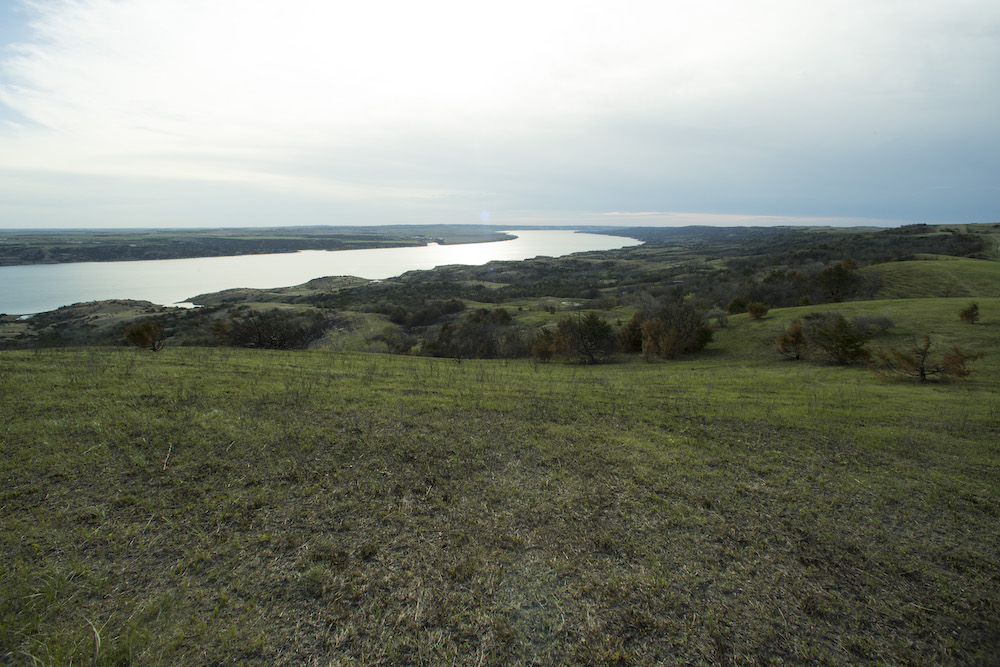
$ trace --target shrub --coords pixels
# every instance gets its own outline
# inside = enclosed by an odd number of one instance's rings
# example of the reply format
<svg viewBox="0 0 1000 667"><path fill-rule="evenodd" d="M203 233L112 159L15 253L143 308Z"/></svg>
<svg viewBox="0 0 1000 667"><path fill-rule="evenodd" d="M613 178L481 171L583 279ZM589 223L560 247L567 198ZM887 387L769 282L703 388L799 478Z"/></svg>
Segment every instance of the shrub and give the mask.
<svg viewBox="0 0 1000 667"><path fill-rule="evenodd" d="M555 354L556 349L554 333L547 329L541 329L536 336L531 345L531 353L537 361L544 362L551 361Z"/></svg>
<svg viewBox="0 0 1000 667"><path fill-rule="evenodd" d="M637 352L641 350L643 337L642 325L644 318L640 312L636 312L628 322L620 328L617 336L619 347L623 352Z"/></svg>
<svg viewBox="0 0 1000 667"><path fill-rule="evenodd" d="M716 306L705 313L705 318L709 320L709 321L714 320L718 328L726 328L728 325L728 312Z"/></svg>
<svg viewBox="0 0 1000 667"><path fill-rule="evenodd" d="M868 335L874 337L887 331L895 325L891 317L887 315L857 315L852 320L855 329Z"/></svg>
<svg viewBox="0 0 1000 667"><path fill-rule="evenodd" d="M786 356L797 360L802 358L806 353L810 347L808 339L806 336L801 319L795 319L788 326L778 337L776 341L776 349L782 354Z"/></svg>
<svg viewBox="0 0 1000 667"><path fill-rule="evenodd" d="M979 307L977 303L973 302L959 312L959 317L961 321L973 324L980 319Z"/></svg>
<svg viewBox="0 0 1000 667"><path fill-rule="evenodd" d="M526 340L522 331L511 330L504 333L500 343L498 356L502 358L521 358L530 356L531 352L531 346Z"/></svg>
<svg viewBox="0 0 1000 667"><path fill-rule="evenodd" d="M769 307L761 302L753 301L748 303L746 308L749 315L755 320L763 318L769 311Z"/></svg>
<svg viewBox="0 0 1000 667"><path fill-rule="evenodd" d="M728 313L733 314L738 314L747 311L747 299L743 297L735 297L730 300L727 306Z"/></svg>
<svg viewBox="0 0 1000 667"><path fill-rule="evenodd" d="M513 332L508 331L512 318L506 309L500 308L492 310L481 308L471 312L458 323L447 322L440 327L434 335L426 338L423 345L423 353L439 357L451 357L456 359L475 358L492 358L514 356L523 352L523 346L518 345Z"/></svg>
<svg viewBox="0 0 1000 667"><path fill-rule="evenodd" d="M322 312L316 310L302 311L291 311L275 309L261 312L249 309L240 311L230 311L227 319L214 322L211 326L212 333L224 344L241 347L268 349L300 349L323 337L330 322Z"/></svg>
<svg viewBox="0 0 1000 667"><path fill-rule="evenodd" d="M163 327L160 323L150 319L146 319L132 324L127 327L124 336L127 342L137 347L150 350L155 352L161 349L165 343L166 335Z"/></svg>
<svg viewBox="0 0 1000 667"><path fill-rule="evenodd" d="M461 300L454 298L447 300L433 300L421 301L417 304L407 303L407 305L383 303L368 307L370 310L387 315L390 321L407 329L426 326L437 323L447 316L465 310L465 305Z"/></svg>

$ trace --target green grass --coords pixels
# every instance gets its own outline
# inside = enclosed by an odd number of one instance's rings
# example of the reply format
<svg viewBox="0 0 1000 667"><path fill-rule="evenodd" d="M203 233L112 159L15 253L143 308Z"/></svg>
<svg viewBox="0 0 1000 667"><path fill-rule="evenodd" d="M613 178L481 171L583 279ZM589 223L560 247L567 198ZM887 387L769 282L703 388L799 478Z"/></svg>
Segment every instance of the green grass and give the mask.
<svg viewBox="0 0 1000 667"><path fill-rule="evenodd" d="M1000 262L989 260L939 256L935 259L893 262L873 266L865 271L880 274L884 285L878 292L879 298L890 299L921 297L985 297L1000 294Z"/></svg>
<svg viewBox="0 0 1000 667"><path fill-rule="evenodd" d="M0 660L18 664L690 664L694 663L959 664L991 661L1000 651L1000 514L1000 370L993 356L981 360L967 383L922 385L878 379L866 370L781 361L772 351L772 329L809 309L785 309L757 322L736 316L704 353L682 361L584 366L448 360L327 351L289 353L171 348L155 354L124 348L0 352ZM888 340L906 340L926 331L976 350L996 351L1000 299L979 299L983 322L969 326L956 319L963 298L837 304L846 315L889 312L897 323Z"/></svg>
<svg viewBox="0 0 1000 667"><path fill-rule="evenodd" d="M876 346L905 346L927 335L936 343L946 346L954 345L964 350L986 355L972 366L977 372L970 381L986 390L1000 377L1000 297L987 298L926 298L892 299L838 303L771 310L763 320L753 321L747 315L731 316L730 321L736 326L716 332L717 346L736 351L745 358L763 362L774 359L774 337L792 320L812 313L839 312L850 318L860 315L886 315L894 322L893 328L871 341ZM960 320L957 314L973 300L979 304L983 317L977 324L971 325Z"/></svg>

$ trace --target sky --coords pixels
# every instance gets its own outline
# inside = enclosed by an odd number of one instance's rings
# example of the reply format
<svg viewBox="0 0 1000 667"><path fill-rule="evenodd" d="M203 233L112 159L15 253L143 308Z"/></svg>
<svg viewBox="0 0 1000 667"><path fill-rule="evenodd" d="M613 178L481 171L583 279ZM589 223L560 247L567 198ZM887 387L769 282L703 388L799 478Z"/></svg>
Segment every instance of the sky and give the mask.
<svg viewBox="0 0 1000 667"><path fill-rule="evenodd" d="M773 224L894 225L918 223L1000 221L1000 2L993 0L622 0L618 2L519 0L489 3L464 0L0 0L0 228L187 227L460 223L594 225Z"/></svg>

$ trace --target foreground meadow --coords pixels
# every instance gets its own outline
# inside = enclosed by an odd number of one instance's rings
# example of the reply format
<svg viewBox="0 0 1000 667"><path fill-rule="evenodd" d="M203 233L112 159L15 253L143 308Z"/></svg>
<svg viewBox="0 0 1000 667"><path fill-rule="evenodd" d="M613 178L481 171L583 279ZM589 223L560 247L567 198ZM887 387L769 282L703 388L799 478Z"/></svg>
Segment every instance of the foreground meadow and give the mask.
<svg viewBox="0 0 1000 667"><path fill-rule="evenodd" d="M923 385L877 378L865 370L780 360L771 348L772 330L803 310L787 309L756 323L736 316L704 353L679 361L645 363L634 359L593 367L523 361L464 361L325 351L295 352L168 348L156 354L119 347L0 352L0 661L15 664L558 664L825 663L948 664L991 663L1000 652L1000 404L998 359L986 356L966 383ZM937 313L955 310L958 300L844 304L847 309L893 310L898 341L912 338ZM950 319L932 332L979 351L996 350L1000 321L993 315L972 327ZM1000 299L982 300L985 313L1000 311Z"/></svg>

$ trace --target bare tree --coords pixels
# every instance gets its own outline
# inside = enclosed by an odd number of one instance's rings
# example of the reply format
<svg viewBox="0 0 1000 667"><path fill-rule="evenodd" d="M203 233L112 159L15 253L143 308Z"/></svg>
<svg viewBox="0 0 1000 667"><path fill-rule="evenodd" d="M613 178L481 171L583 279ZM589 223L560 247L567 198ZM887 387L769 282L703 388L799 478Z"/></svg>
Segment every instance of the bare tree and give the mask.
<svg viewBox="0 0 1000 667"><path fill-rule="evenodd" d="M912 378L925 383L935 376L940 376L947 379L961 379L966 377L972 372L965 366L968 362L979 358L983 355L964 352L953 346L939 358L932 359L931 352L932 344L929 336L925 335L920 343L916 343L906 350L901 350L891 347L886 350L874 350L875 361L872 365L874 371L880 375L893 375Z"/></svg>

